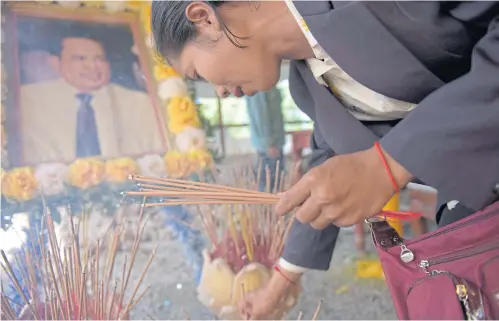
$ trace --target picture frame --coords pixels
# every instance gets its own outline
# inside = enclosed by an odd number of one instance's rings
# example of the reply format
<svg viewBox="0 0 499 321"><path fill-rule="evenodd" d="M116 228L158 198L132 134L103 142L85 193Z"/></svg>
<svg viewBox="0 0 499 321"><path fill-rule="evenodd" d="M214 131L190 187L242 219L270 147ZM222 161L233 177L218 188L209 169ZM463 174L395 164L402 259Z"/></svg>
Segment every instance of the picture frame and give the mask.
<svg viewBox="0 0 499 321"><path fill-rule="evenodd" d="M185 79L155 53L150 24L151 1L114 0L110 1L40 1L2 2L2 27L1 86L1 189L2 211L11 216L21 212L38 213L43 206L55 209L66 206L92 208L111 213L123 202L122 191L138 188L130 177L138 175L196 180L212 170L213 162L212 152L207 148L205 133L202 127L196 105L190 96ZM97 114L105 104L99 105L97 95L90 97L90 108L76 94L81 94L68 86L39 90L30 101L47 107L37 114L46 120L22 128L20 111L27 110L19 107L22 86L59 80L68 69L61 70L62 52L68 48L87 51L73 56L81 67L68 73L79 81L93 82L107 78L109 82L128 88L151 101L137 104L136 99L121 99L129 108L148 105L148 112L130 113L125 131L132 139L123 139L121 145L142 147L143 150L115 150L109 153L109 146L113 146L112 140L102 140L101 132L111 132L116 117L108 114L106 124L99 127ZM94 109L94 127L101 152L82 156L78 155L78 113L80 109ZM38 152L28 160L23 153L23 135L30 132L34 140L49 145L48 152ZM159 148L144 148L148 143L147 135L157 124L161 143ZM46 143L45 130L57 132L53 136L66 139L66 144ZM74 41L70 44L58 40L66 38L84 38L85 45ZM135 121L142 118L149 113L149 122ZM88 33L96 38L86 36L83 26L91 29ZM52 103L39 104L42 99L52 99ZM91 28L106 27L103 33ZM73 115L62 117L68 110L73 111ZM75 79L66 79L74 87ZM18 19L26 25L19 28ZM109 47L116 52L107 55ZM29 52L27 59L19 54ZM89 47L93 47L93 55L88 53ZM80 62L82 58L85 62L85 69ZM60 127L65 127L66 131L58 131ZM56 113L53 106L61 108ZM40 126L34 132L32 126ZM106 66L110 71L106 77ZM22 30L22 38L17 35Z"/></svg>
<svg viewBox="0 0 499 321"><path fill-rule="evenodd" d="M5 6L4 19L5 36L4 63L8 76L5 109L8 161L11 166L35 166L41 163L70 163L79 158L95 156L105 159L128 157L136 158L144 155L165 153L170 147L170 140L153 73L152 54L146 43L147 37L138 11L109 12L101 8L89 7L68 8L61 5L44 5L36 3L10 2ZM78 127L89 133L89 129L82 125L77 110L81 104L74 96L80 89L77 85L86 83L96 93L93 98L94 130L99 146L80 152L83 139L79 140ZM60 56L65 51L71 50L69 58L56 57L58 48Z"/></svg>

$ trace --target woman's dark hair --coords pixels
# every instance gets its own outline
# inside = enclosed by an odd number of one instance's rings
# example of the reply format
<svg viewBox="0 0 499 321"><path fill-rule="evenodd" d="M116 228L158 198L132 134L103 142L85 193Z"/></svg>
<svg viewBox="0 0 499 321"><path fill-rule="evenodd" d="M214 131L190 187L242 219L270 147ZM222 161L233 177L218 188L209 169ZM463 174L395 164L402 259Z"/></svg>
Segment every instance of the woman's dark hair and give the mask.
<svg viewBox="0 0 499 321"><path fill-rule="evenodd" d="M181 53L187 43L196 38L196 28L193 22L187 19L185 13L187 6L193 1L173 1L155 0L152 2L151 15L151 27L156 51L162 56L171 56L176 57ZM236 47L241 48L245 47L237 40L246 38L235 36L227 27L218 14L217 8L225 4L227 1L204 1L211 6L217 16L218 20L221 24L224 32L228 38Z"/></svg>

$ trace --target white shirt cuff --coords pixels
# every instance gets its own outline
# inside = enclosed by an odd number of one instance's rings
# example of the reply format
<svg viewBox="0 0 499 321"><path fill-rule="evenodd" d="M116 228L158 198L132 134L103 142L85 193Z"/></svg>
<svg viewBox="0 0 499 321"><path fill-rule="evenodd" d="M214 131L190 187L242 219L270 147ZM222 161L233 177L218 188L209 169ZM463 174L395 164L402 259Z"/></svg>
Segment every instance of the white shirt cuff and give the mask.
<svg viewBox="0 0 499 321"><path fill-rule="evenodd" d="M301 274L309 270L311 270L291 263L287 261L282 258L280 258L279 262L279 266L284 269L288 271L293 273L297 273Z"/></svg>

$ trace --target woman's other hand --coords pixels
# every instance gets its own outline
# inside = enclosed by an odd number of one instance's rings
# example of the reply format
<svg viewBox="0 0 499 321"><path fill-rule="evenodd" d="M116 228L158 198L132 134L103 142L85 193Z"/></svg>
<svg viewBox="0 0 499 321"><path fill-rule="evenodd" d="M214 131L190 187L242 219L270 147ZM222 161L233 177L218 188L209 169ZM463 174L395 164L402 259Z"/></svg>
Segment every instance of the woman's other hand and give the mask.
<svg viewBox="0 0 499 321"><path fill-rule="evenodd" d="M274 271L268 283L263 287L247 293L244 296L240 301L238 305L240 315L249 320L260 320L280 318L282 313L286 312L283 306L285 299L290 292L291 288L296 286L295 284L299 281L301 274L290 272L280 267L280 272Z"/></svg>

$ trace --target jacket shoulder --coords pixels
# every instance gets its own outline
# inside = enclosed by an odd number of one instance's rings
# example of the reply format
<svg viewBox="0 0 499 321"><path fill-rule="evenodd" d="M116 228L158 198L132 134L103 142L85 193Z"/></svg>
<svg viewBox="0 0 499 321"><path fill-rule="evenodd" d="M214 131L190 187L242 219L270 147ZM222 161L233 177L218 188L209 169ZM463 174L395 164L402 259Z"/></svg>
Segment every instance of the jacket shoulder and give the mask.
<svg viewBox="0 0 499 321"><path fill-rule="evenodd" d="M122 116L134 123L136 123L138 119L150 119L151 117L155 117L154 105L152 99L148 93L141 91L133 89L128 88L120 85L114 84L110 84L110 89L111 88L114 95L114 99L119 107Z"/></svg>
<svg viewBox="0 0 499 321"><path fill-rule="evenodd" d="M59 81L55 80L57 81L48 81L30 84L22 85L20 86L21 98L23 94L27 94L28 95L33 94L44 93L45 95L51 91L52 90L56 90L59 85Z"/></svg>
<svg viewBox="0 0 499 321"><path fill-rule="evenodd" d="M131 99L144 100L151 100L148 93L139 90L128 88L124 86L113 83L109 85L118 97L117 98L121 100L122 99L127 100Z"/></svg>

